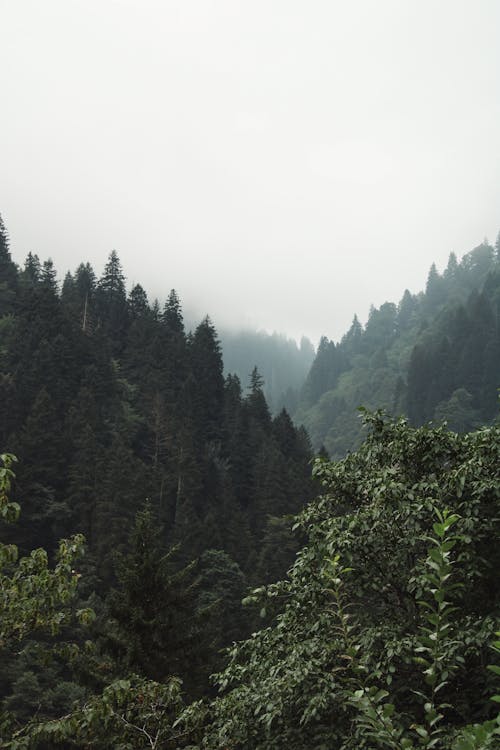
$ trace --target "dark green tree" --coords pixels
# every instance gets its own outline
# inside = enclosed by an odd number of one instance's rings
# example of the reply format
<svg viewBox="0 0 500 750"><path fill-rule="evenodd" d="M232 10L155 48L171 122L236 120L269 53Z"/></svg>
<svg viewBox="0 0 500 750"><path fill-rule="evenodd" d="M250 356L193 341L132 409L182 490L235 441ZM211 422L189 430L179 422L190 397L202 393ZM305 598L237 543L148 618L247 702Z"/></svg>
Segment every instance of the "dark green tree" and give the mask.
<svg viewBox="0 0 500 750"><path fill-rule="evenodd" d="M149 306L146 292L140 284L136 284L131 290L127 300L130 317L133 321L134 320L149 313Z"/></svg>
<svg viewBox="0 0 500 750"><path fill-rule="evenodd" d="M164 307L162 315L162 320L167 328L171 333L180 335L184 334L184 328L182 311L180 301L174 288L170 292Z"/></svg>
<svg viewBox="0 0 500 750"><path fill-rule="evenodd" d="M193 418L203 442L220 440L222 435L224 403L224 384L222 355L220 345L215 328L207 316L197 327L189 343L190 380L189 391L189 398L192 409Z"/></svg>
<svg viewBox="0 0 500 750"><path fill-rule="evenodd" d="M102 325L110 341L113 353L119 353L123 346L125 333L127 325L127 304L125 286L125 278L117 252L113 250L110 254L102 275L98 283L96 291L96 305L98 320L98 324Z"/></svg>
<svg viewBox="0 0 500 750"><path fill-rule="evenodd" d="M7 231L0 214L0 318L4 315L14 312L14 306L18 285L18 273L16 265L12 261L9 249L9 240Z"/></svg>
<svg viewBox="0 0 500 750"><path fill-rule="evenodd" d="M115 569L118 585L108 596L109 623L106 635L106 647L117 661L122 673L134 672L161 682L174 674L184 678L186 686L193 687L193 676L203 659L204 640L199 609L197 609L198 581L193 564L181 568L175 562L176 548L168 550L162 541L162 530L150 506L146 505L135 517L135 521L128 540L127 550L116 558Z"/></svg>

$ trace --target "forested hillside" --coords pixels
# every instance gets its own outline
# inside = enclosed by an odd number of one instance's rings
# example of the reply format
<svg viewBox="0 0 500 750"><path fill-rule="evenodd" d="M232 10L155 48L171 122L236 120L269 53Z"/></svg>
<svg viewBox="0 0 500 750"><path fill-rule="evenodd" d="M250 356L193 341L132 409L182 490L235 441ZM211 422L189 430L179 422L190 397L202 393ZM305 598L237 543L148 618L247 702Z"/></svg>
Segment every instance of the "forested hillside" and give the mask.
<svg viewBox="0 0 500 750"><path fill-rule="evenodd" d="M500 280L498 253L484 244L457 263L453 257L442 277L432 268L425 294L374 310L364 330L357 321L338 346L324 338L303 390L303 413L330 448L341 452L369 432L359 449L336 462L314 458L305 428L295 428L286 410L271 416L258 368L252 370L247 387L224 369L218 335L208 317L186 333L179 299L173 289L162 309L137 284L127 293L119 258L113 250L99 280L84 262L59 286L53 264L30 253L22 270L12 262L5 228L0 224L0 746L10 750L86 749L167 750L495 750L500 734L498 679L499 566L500 432L497 416ZM362 424L354 426L350 409L384 399L417 423L446 417L457 431L410 424L364 409ZM321 412L343 395L343 410Z"/></svg>
<svg viewBox="0 0 500 750"><path fill-rule="evenodd" d="M175 672L196 695L219 660L218 649L249 632L251 620L242 614L241 601L248 584L281 578L293 560L298 544L283 516L299 511L314 494L310 463L312 455L306 431L295 428L285 409L272 416L263 393L263 380L256 368L243 385L235 374L224 375L219 337L208 317L192 331L185 332L180 301L172 289L164 306L149 302L139 283L128 292L118 255L113 250L99 279L88 263L82 263L59 284L53 264L29 253L21 270L11 260L6 229L0 223L0 449L18 457L13 498L22 502L22 514L16 526L0 525L1 540L17 544L21 554L41 545L53 555L59 539L79 531L86 538L83 597L92 599L100 617L97 632L105 654L152 677ZM54 697L47 689L47 677L28 648L22 662L3 660L0 694L15 716L27 717L32 709L50 716L79 692L75 685ZM152 601L161 602L163 614L149 608Z"/></svg>
<svg viewBox="0 0 500 750"><path fill-rule="evenodd" d="M466 431L491 421L498 413L498 389L500 385L500 239L494 247L485 242L464 256L459 263L452 252L445 271L440 275L435 266L431 266L425 291L415 295L406 290L399 304L386 302L378 309L372 308L365 327L355 317L350 329L338 344L323 337L302 391L299 406L295 413L295 421L306 426L314 446L324 445L332 458L340 458L360 443L363 436L356 410L361 404L371 408L384 408L394 414L406 414L414 425L420 425L429 420L440 422L445 419L452 430Z"/></svg>
<svg viewBox="0 0 500 750"><path fill-rule="evenodd" d="M268 624L229 650L224 667L214 678L219 694L189 703L189 691L203 653L202 613L188 615L186 572L169 579L158 554L148 510L139 514L118 577L121 586L110 598L111 627L99 650L73 642L48 651L47 636L42 651L25 638L34 630L47 629L54 634L70 620L77 581L71 571L82 544L79 538L61 544L57 568L50 572L42 549L14 565L15 550L0 544L0 558L4 566L0 654L12 643L10 671L24 669L1 717L0 737L8 750L42 750L61 747L172 750L378 750L496 750L500 731L498 683L500 640L495 640L499 614L498 564L500 435L498 425L461 436L445 429L412 429L402 420L393 424L379 413L364 415L371 434L358 452L335 464L317 458L314 470L326 493L310 504L296 520L307 542L284 581L254 589L246 601L257 606ZM16 515L16 509L8 498L12 477L11 460L4 455L0 478L0 510L4 517ZM69 659L77 675L71 683L53 668L56 657ZM182 671L181 644L188 648L191 669L182 684L174 673ZM84 624L93 618L85 608L75 613ZM174 604L178 626L172 630L168 615ZM212 589L212 598L227 595L226 586ZM35 667L45 688L42 695Z"/></svg>

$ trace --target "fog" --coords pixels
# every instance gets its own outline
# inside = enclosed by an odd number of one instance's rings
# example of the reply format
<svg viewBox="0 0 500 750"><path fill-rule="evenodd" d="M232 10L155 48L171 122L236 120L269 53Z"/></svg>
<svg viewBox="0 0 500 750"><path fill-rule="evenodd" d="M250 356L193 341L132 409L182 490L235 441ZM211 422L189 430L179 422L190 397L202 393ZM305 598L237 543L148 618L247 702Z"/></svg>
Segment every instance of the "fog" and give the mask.
<svg viewBox="0 0 500 750"><path fill-rule="evenodd" d="M209 313L217 326L253 326L298 337L341 336L357 312L364 321L370 305L399 300L405 287L418 292L424 285L431 262L443 267L451 250L460 255L500 230L500 4L494 0L264 0L0 0L0 88L1 116L0 211L10 233L13 258L20 264L29 250L53 259L61 275L88 259L100 274L109 251L116 247L129 282L141 282L150 296L162 299L175 286L189 315Z"/></svg>

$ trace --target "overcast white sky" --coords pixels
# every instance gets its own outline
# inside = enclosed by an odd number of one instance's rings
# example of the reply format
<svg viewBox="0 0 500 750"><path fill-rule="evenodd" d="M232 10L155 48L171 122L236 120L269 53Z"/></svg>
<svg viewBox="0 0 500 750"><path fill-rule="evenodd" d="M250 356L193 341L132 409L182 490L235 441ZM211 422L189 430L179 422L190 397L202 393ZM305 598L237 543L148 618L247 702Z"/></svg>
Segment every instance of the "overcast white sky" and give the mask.
<svg viewBox="0 0 500 750"><path fill-rule="evenodd" d="M487 237L493 242L500 227L500 2L494 0L38 0L0 0L0 209L10 234L13 258L21 264L28 250L52 257L61 275L88 259L100 274L109 251L116 247L130 283L140 281L151 295L163 300L171 287L176 287L186 307L211 316L217 326L248 324L293 335L341 337L356 311L365 321L370 303L399 300L404 289L421 290L433 260L442 269L451 250L461 255Z"/></svg>

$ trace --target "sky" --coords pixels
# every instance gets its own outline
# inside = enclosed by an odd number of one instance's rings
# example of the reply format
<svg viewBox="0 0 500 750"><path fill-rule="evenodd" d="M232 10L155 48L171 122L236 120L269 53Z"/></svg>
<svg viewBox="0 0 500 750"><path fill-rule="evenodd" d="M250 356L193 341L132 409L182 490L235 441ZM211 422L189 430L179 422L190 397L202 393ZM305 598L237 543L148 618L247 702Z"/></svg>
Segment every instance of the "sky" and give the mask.
<svg viewBox="0 0 500 750"><path fill-rule="evenodd" d="M21 264L29 250L53 259L61 277L84 259L100 274L110 250L117 249L130 285L139 282L161 302L175 286L189 317L209 314L217 328L248 326L316 340L323 334L336 340L347 330L355 313L365 322L370 305L399 300L406 286L416 293L424 287L431 262L443 269L452 250L460 257L487 238L494 243L500 226L500 2L494 0L53 0L0 0L0 147L0 212L10 233L12 258Z"/></svg>

